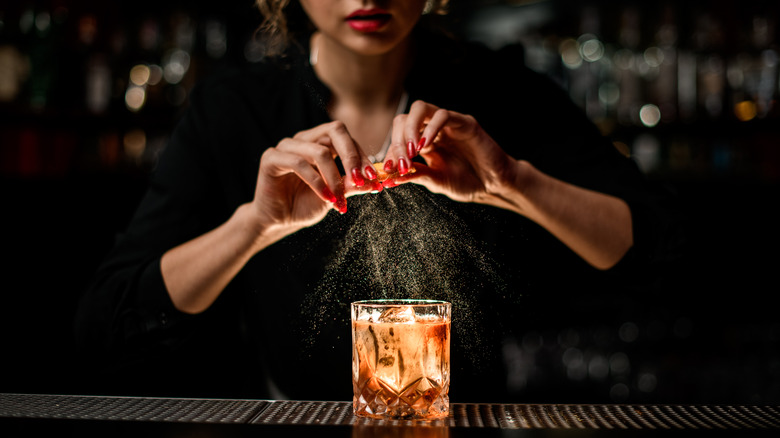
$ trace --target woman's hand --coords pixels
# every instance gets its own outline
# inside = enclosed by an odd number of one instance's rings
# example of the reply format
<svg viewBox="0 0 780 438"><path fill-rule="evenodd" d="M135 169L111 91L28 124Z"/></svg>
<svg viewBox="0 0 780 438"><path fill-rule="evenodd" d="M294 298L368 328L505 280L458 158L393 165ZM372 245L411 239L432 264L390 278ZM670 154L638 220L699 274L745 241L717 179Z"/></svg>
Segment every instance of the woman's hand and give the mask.
<svg viewBox="0 0 780 438"><path fill-rule="evenodd" d="M269 149L262 155L253 205L264 226L297 229L312 225L322 219L331 207L344 214L347 210L346 196L383 189L376 179L377 175L370 161L352 139L342 122L330 122L299 133L293 137L284 139L274 148ZM341 175L335 161L335 157L340 157L345 169L350 169L346 178Z"/></svg>
<svg viewBox="0 0 780 438"><path fill-rule="evenodd" d="M398 168L399 176L385 181L385 187L407 182L415 182L458 201L483 203L510 210L523 215L541 225L589 263L599 269L609 269L619 261L633 244L632 212L622 199L567 183L539 171L526 161L516 160L505 153L479 125L473 117L441 109L420 101L414 103L408 115L399 116L395 119L392 133L394 146L387 159L402 163ZM415 164L414 172L409 171L405 162L418 153L425 159L426 165Z"/></svg>
<svg viewBox="0 0 780 438"><path fill-rule="evenodd" d="M423 185L433 192L443 194L457 201L486 203L506 208L499 196L509 185L517 189L519 167L516 160L505 153L471 116L449 111L421 101L415 101L408 114L397 116L393 123L392 146L385 162L385 170L397 171L399 176L385 182L386 187L408 182L413 182ZM427 165L414 164L414 172L410 172L411 160L419 153Z"/></svg>
<svg viewBox="0 0 780 438"><path fill-rule="evenodd" d="M255 196L252 202L240 206L226 222L214 229L166 252L162 257L160 266L166 287L176 308L186 313L199 313L208 308L227 285L257 252L296 231L322 220L331 207L345 213L347 208L346 197L353 194L383 189L376 179L376 172L366 157L356 145L342 123L332 122L298 133L292 138L282 140L275 148L268 149L261 158ZM341 175L335 161L338 155L346 169L353 169L346 178Z"/></svg>

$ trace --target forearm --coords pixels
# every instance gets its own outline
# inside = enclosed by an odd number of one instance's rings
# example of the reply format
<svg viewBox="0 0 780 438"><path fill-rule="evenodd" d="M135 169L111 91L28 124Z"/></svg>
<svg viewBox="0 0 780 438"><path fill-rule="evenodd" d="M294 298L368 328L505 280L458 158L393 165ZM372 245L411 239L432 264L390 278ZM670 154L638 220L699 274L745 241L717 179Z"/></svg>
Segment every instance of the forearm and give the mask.
<svg viewBox="0 0 780 438"><path fill-rule="evenodd" d="M495 204L522 214L545 228L591 265L599 269L609 269L619 261L633 244L633 237L631 213L627 204L619 198L579 187L554 178L541 172L525 161L517 161L512 181L504 185L499 194L494 192Z"/></svg>
<svg viewBox="0 0 780 438"><path fill-rule="evenodd" d="M225 223L203 235L182 244L166 252L161 259L161 271L166 288L176 308L187 313L198 313L207 309L216 299L228 284L257 252L283 237L286 233L258 224L253 213L253 207L247 204L240 207Z"/></svg>

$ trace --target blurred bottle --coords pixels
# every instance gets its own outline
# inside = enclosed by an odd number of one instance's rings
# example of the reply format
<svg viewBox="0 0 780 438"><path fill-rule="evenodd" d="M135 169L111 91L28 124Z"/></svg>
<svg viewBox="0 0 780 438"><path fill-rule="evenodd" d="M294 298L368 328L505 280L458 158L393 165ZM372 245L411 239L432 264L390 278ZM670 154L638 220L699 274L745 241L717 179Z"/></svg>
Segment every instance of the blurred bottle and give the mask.
<svg viewBox="0 0 780 438"><path fill-rule="evenodd" d="M677 79L678 73L677 52L678 32L676 7L668 4L663 10L661 20L658 25L655 37L655 44L644 51L645 61L657 70L655 81L652 91L652 99L659 108L662 123L674 123L677 119Z"/></svg>
<svg viewBox="0 0 780 438"><path fill-rule="evenodd" d="M693 38L693 47L697 55L697 63L698 107L705 118L718 119L723 115L726 81L726 69L723 57L724 49L724 34L721 19L709 11L698 15L695 20Z"/></svg>
<svg viewBox="0 0 780 438"><path fill-rule="evenodd" d="M6 10L0 9L0 103L7 103L14 102L20 94L29 74L29 63L27 58L18 46L18 27L13 25L12 21L13 17L6 15Z"/></svg>
<svg viewBox="0 0 780 438"><path fill-rule="evenodd" d="M618 77L619 94L616 111L617 120L622 126L639 125L638 115L642 104L643 94L641 75L641 64L642 60L639 54L641 38L640 29L640 15L635 6L625 7L621 14L618 35L618 48L613 57Z"/></svg>
<svg viewBox="0 0 780 438"><path fill-rule="evenodd" d="M752 37L756 53L755 57L756 69L758 73L754 95L756 105L757 115L760 119L766 117L772 109L775 100L777 88L778 70L778 54L774 47L775 23L765 16L755 16L752 21Z"/></svg>
<svg viewBox="0 0 780 438"><path fill-rule="evenodd" d="M595 7L587 6L580 11L580 34L576 40L570 39L563 42L561 49L563 60L569 71L568 87L570 96L574 102L584 109L590 120L599 120L605 116L605 109L599 98L600 77L603 73L605 48L600 36L601 19L598 11Z"/></svg>

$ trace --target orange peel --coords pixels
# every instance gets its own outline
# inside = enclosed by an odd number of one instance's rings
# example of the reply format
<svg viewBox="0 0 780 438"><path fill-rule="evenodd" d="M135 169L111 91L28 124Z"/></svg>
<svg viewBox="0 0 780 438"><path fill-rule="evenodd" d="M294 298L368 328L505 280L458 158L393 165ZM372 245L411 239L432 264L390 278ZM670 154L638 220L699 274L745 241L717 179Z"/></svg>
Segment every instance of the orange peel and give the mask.
<svg viewBox="0 0 780 438"><path fill-rule="evenodd" d="M401 176L397 169L389 173L384 170L384 163L372 163L377 173L377 179L379 182L383 182L389 179L395 178ZM405 174L407 175L415 173L416 171L413 164L409 166L409 171Z"/></svg>

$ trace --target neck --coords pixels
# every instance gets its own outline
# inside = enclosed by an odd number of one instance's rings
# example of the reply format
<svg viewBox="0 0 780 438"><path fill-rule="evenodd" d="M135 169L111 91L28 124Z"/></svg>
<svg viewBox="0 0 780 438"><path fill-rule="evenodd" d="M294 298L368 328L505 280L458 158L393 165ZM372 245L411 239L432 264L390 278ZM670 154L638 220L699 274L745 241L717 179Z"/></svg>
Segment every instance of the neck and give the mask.
<svg viewBox="0 0 780 438"><path fill-rule="evenodd" d="M319 78L333 93L334 103L348 103L355 106L367 108L381 106L395 105L403 91L403 83L410 64L411 45L408 40L400 44L389 52L376 55L359 55L321 34L315 33L311 40L313 66Z"/></svg>

